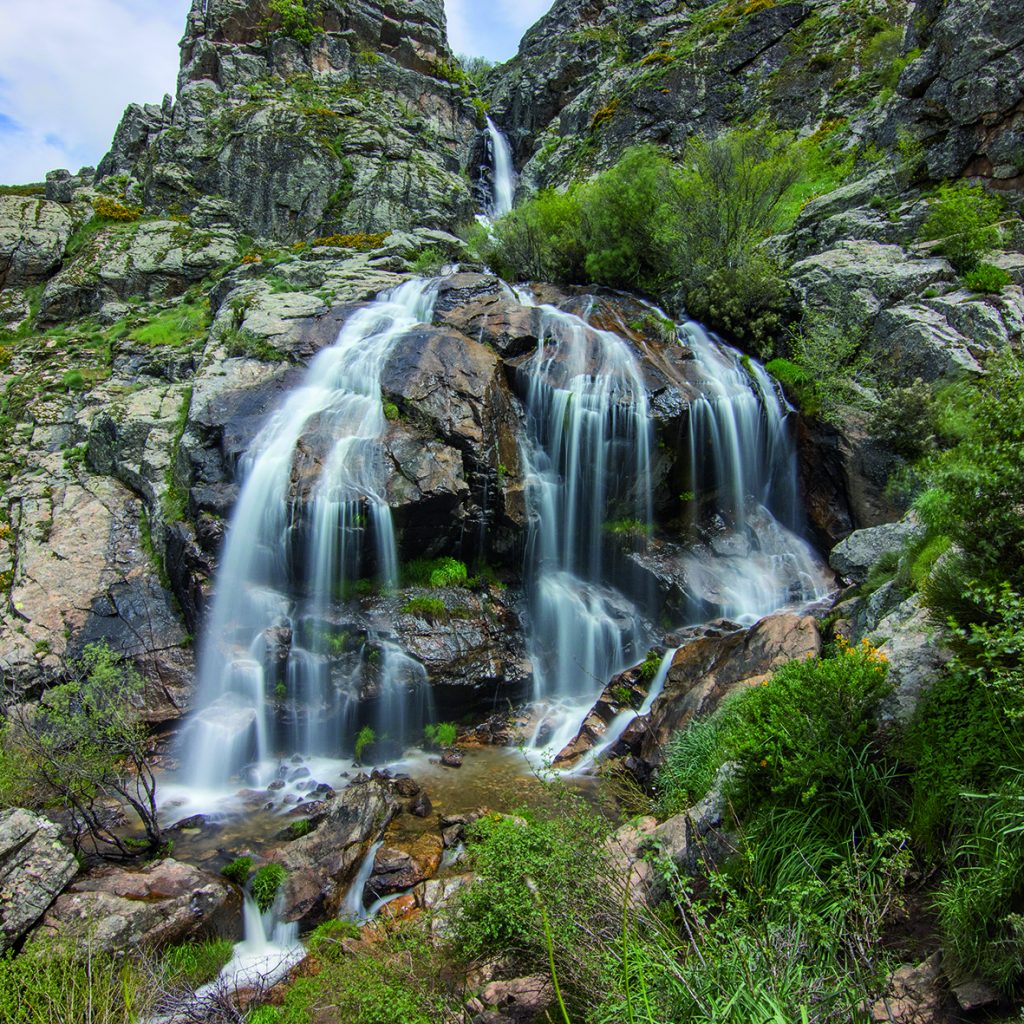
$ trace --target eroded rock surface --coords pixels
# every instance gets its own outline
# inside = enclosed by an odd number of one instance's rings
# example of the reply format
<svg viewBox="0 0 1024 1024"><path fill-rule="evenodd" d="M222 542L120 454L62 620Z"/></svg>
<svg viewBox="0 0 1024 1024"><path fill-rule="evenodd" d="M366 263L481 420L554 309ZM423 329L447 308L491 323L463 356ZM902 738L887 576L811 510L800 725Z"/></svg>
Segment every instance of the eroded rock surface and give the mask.
<svg viewBox="0 0 1024 1024"><path fill-rule="evenodd" d="M17 944L40 918L78 872L78 865L72 853L60 840L60 828L48 820L24 809L10 809L0 813L0 954Z"/></svg>

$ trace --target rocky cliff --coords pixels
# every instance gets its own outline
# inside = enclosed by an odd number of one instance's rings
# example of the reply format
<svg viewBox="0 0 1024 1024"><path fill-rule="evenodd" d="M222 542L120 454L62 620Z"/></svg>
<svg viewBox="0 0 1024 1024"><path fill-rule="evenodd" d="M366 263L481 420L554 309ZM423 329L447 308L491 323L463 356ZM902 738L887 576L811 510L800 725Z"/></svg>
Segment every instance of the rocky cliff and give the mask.
<svg viewBox="0 0 1024 1024"><path fill-rule="evenodd" d="M264 0L196 0L185 33L177 95L159 107L130 107L99 170L50 174L45 194L0 195L0 322L3 326L0 438L5 484L0 540L1 640L5 675L26 693L39 689L88 643L101 638L139 661L151 681L150 716L156 722L178 717L191 692L192 650L237 489L237 461L270 411L352 310L389 286L469 255L450 229L473 214L470 175L481 147L475 91L452 61L440 0L376 3L325 1L303 23L286 22ZM679 153L689 135L765 119L799 133L833 131L854 148L910 146L932 176L978 173L1009 193L1020 184L1020 4L797 3L560 0L524 38L519 54L488 80L494 116L510 132L526 188L571 180L613 161L626 146L646 139ZM527 679L519 588L526 513L516 433L522 416L521 362L539 343L538 317L489 275L463 274L446 283L433 322L405 340L384 372L390 502L404 557L447 555L489 561L509 585L454 589L432 620L404 610L411 595L360 594L345 629L361 638L382 609L396 624L398 638L460 706L521 693ZM976 373L986 352L1020 343L1024 328L1024 257L1012 252L998 258L1016 282L990 298L961 288L950 265L914 245L925 208L922 177L892 173L866 162L842 186L807 201L792 229L771 244L789 264L796 303L813 308L839 288L859 302L873 358L898 384ZM664 568L676 557L679 495L687 491L686 424L696 371L684 348L665 345L650 309L625 297L598 299L542 288L541 297L622 333L640 358L658 434L655 511L663 530L649 559L609 539L634 591L678 609L686 582ZM814 421L803 426L804 488L812 526L821 546L896 515L884 487L896 462L855 411L840 429ZM324 438L303 441L307 470L324 458ZM301 463L293 485L300 506L306 496Z"/></svg>
<svg viewBox="0 0 1024 1024"><path fill-rule="evenodd" d="M888 147L920 145L934 180L968 174L989 178L999 187L1019 187L1024 168L1021 12L1018 5L997 0L868 0L864 2L743 0L715 3L594 0L560 0L524 37L517 56L494 70L487 84L495 118L509 133L527 188L559 184L612 163L629 146L650 142L679 154L689 136L741 125L776 126L803 135L843 126L850 143L873 141Z"/></svg>
<svg viewBox="0 0 1024 1024"><path fill-rule="evenodd" d="M148 211L190 214L205 206L207 219L226 221L245 233L290 241L403 227L453 227L473 214L469 178L478 117L447 43L443 5L437 0L401 3L329 2L310 7L304 23L285 22L265 0L195 0L182 44L182 66L175 100L156 106L130 106L98 171L97 180L119 179L125 195Z"/></svg>

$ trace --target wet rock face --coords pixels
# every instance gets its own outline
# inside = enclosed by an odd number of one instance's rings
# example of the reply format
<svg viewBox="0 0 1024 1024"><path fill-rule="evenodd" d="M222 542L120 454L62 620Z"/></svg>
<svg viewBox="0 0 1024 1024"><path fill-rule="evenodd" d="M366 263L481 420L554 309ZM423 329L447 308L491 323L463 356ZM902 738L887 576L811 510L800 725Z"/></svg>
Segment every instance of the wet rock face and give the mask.
<svg viewBox="0 0 1024 1024"><path fill-rule="evenodd" d="M474 202L462 173L468 171L478 129L476 112L448 70L453 59L446 40L443 6L436 1L323 3L311 21L309 43L288 36L265 1L216 0L208 4L194 3L182 49L182 64L176 100L161 107L129 107L98 177L126 174L136 181L148 210L195 210L201 196L221 196L232 224L251 234L288 240L407 227L452 227L472 216Z"/></svg>
<svg viewBox="0 0 1024 1024"><path fill-rule="evenodd" d="M306 928L337 914L348 886L368 848L398 811L398 805L386 782L370 781L363 785L352 786L328 802L323 817L311 833L287 845L279 860L289 873L282 889L282 918L287 921L296 921Z"/></svg>
<svg viewBox="0 0 1024 1024"><path fill-rule="evenodd" d="M78 872L78 865L72 853L59 841L60 830L57 825L26 810L12 809L0 813L0 954L16 945Z"/></svg>
<svg viewBox="0 0 1024 1024"><path fill-rule="evenodd" d="M87 944L96 952L118 952L140 947L159 948L214 934L234 938L241 908L241 893L223 879L171 859L165 859L140 868L104 867L84 876L56 901L33 934L40 939Z"/></svg>

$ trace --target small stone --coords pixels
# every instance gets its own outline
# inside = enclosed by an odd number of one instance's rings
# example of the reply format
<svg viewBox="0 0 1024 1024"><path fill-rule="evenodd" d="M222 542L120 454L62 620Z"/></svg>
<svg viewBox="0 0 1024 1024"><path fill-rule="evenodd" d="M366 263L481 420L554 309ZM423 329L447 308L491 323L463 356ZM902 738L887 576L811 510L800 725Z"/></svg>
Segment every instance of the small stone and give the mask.
<svg viewBox="0 0 1024 1024"><path fill-rule="evenodd" d="M420 792L418 796L408 804L408 812L413 815L421 818L425 818L431 813L433 808L431 800L425 792Z"/></svg>
<svg viewBox="0 0 1024 1024"><path fill-rule="evenodd" d="M416 796L422 788L411 778L403 776L396 779L394 783L396 792L401 796L407 798Z"/></svg>
<svg viewBox="0 0 1024 1024"><path fill-rule="evenodd" d="M464 761L464 754L459 750L455 748L451 748L442 752L441 760L441 764L446 767L453 768L461 768Z"/></svg>

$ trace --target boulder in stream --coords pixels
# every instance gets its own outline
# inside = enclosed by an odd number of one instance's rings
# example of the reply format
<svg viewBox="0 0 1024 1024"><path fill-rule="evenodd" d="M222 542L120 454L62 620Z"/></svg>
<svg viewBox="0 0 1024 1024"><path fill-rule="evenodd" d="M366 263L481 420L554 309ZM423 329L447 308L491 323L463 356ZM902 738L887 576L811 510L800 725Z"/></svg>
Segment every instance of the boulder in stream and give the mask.
<svg viewBox="0 0 1024 1024"><path fill-rule="evenodd" d="M398 811L398 804L386 780L371 780L362 785L348 788L327 803L325 814L314 830L307 835L288 844L278 859L288 872L288 876L282 887L282 905L279 912L283 920L309 927L328 917L335 916L344 898L346 890L367 850Z"/></svg>

